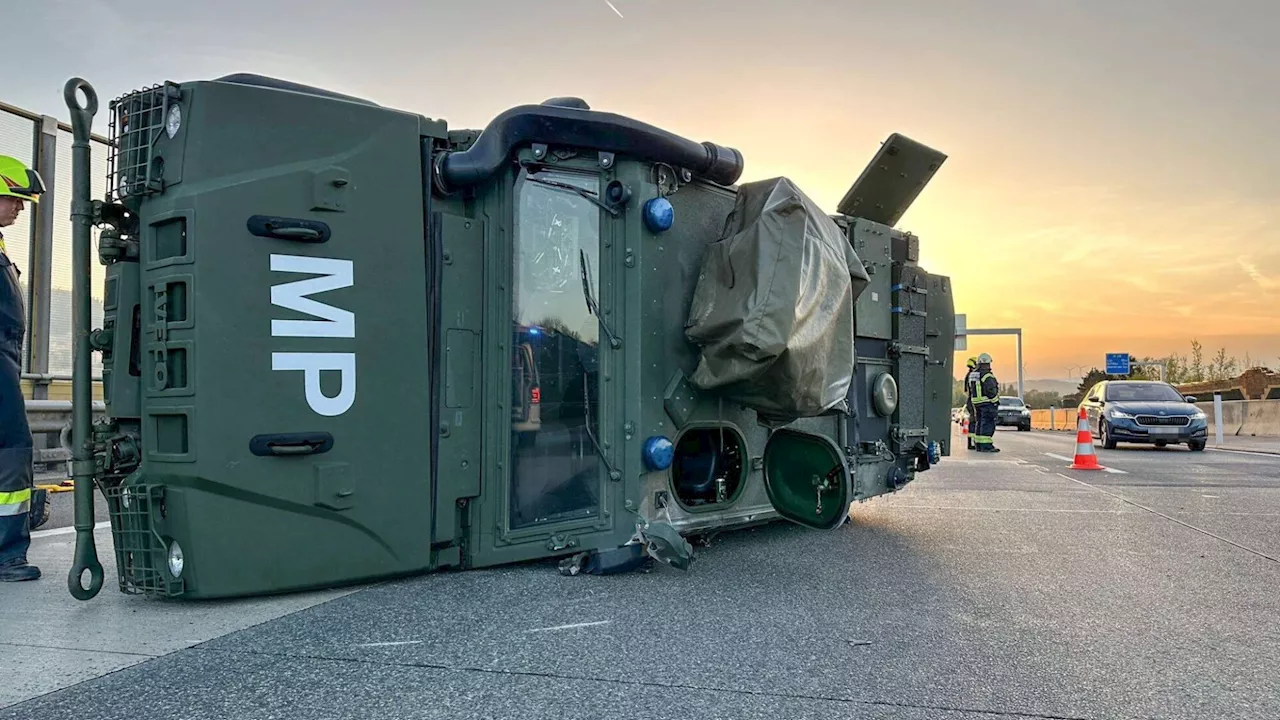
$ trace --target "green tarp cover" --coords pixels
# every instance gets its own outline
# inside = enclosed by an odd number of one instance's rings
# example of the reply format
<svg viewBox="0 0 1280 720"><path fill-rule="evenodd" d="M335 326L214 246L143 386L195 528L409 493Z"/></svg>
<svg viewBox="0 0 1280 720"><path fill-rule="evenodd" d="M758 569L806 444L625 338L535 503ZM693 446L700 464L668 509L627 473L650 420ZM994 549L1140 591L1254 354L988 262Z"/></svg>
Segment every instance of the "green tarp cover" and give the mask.
<svg viewBox="0 0 1280 720"><path fill-rule="evenodd" d="M859 257L835 222L786 177L741 184L735 206L718 241L708 246L686 322L686 337L701 349L699 362L690 382L697 388L717 392L777 421L820 415L842 406L852 381L854 362L854 303L870 281Z"/></svg>

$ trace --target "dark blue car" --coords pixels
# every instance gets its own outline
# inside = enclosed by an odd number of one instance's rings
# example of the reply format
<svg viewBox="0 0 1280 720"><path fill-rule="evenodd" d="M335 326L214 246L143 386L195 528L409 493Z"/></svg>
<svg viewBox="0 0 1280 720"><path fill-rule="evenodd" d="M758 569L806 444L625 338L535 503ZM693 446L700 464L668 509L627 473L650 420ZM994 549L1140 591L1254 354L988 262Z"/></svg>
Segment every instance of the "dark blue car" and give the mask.
<svg viewBox="0 0 1280 720"><path fill-rule="evenodd" d="M1201 451L1206 447L1208 423L1205 413L1193 404L1197 398L1182 395L1168 383L1154 381L1103 381L1094 386L1086 395L1080 407L1085 409L1093 436L1099 438L1106 449L1114 449L1119 442L1149 444L1162 447L1172 444L1186 444L1192 451Z"/></svg>

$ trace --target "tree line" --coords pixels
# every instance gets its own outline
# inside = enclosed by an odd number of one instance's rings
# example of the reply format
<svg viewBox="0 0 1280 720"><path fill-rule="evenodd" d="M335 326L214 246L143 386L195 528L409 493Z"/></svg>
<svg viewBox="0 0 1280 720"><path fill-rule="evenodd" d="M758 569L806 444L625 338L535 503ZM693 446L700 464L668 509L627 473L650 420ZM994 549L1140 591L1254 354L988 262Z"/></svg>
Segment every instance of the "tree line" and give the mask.
<svg viewBox="0 0 1280 720"><path fill-rule="evenodd" d="M1028 390L1023 397L1024 402L1030 409L1046 409L1051 407L1062 408L1064 400L1060 393L1036 390ZM953 382L953 407L961 407L965 405L967 399L965 394L962 380ZM1003 396L1018 397L1018 392L1016 384L1002 384L999 394Z"/></svg>
<svg viewBox="0 0 1280 720"><path fill-rule="evenodd" d="M1198 340L1192 339L1190 355L1171 354L1163 357L1144 357L1140 359L1130 355L1131 372L1126 378L1136 380L1160 380L1160 368L1148 365L1138 367L1137 363L1163 363L1165 367L1165 381L1175 386L1198 382L1213 382L1233 379L1256 365L1247 352L1242 361L1233 355L1228 355L1225 347L1220 348L1210 359L1206 360L1203 346ZM1116 378L1095 367L1083 377L1075 392L1062 397L1060 407L1078 406L1090 388L1099 382Z"/></svg>
<svg viewBox="0 0 1280 720"><path fill-rule="evenodd" d="M1220 348L1212 357L1206 360L1203 345L1197 340L1192 340L1190 353L1182 355L1174 353L1164 357L1130 357L1131 372L1126 378L1136 380L1160 380L1160 369L1154 366L1139 367L1137 363L1164 363L1166 368L1165 380L1174 386L1190 383L1233 379L1256 365L1247 352L1242 361L1233 355L1228 355L1225 347ZM1116 378L1095 367L1083 376L1075 392L1065 395L1055 392L1028 390L1023 398L1025 404L1032 409L1065 408L1077 407L1088 390L1101 381ZM966 400L962 379L955 381L953 388L953 406L962 406ZM1001 395L1018 396L1016 384L1004 384L1001 390Z"/></svg>
<svg viewBox="0 0 1280 720"><path fill-rule="evenodd" d="M1143 358L1149 362L1165 362L1167 366L1166 380L1172 384L1180 384L1209 381L1218 381L1232 379L1257 365L1247 352L1241 362L1235 355L1228 356L1225 347L1220 349L1206 362L1202 343L1192 339L1190 356L1174 354L1161 358Z"/></svg>

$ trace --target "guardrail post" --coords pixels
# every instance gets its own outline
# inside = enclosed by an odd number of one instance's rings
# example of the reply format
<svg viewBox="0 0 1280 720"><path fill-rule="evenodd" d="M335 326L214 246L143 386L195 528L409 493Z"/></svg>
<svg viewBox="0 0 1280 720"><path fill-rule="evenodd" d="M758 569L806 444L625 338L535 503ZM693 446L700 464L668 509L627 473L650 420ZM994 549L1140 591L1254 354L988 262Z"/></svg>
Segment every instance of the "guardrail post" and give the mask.
<svg viewBox="0 0 1280 720"><path fill-rule="evenodd" d="M30 313L28 372L37 376L49 373L49 364L53 239L56 207L58 203L57 170L56 156L59 127L57 118L43 115L39 122L35 167L45 181L46 193L36 208L34 231L30 257L31 277L29 281ZM34 382L33 399L41 400L48 399L48 382Z"/></svg>
<svg viewBox="0 0 1280 720"><path fill-rule="evenodd" d="M1056 406L1050 404L1050 430L1056 430Z"/></svg>
<svg viewBox="0 0 1280 720"><path fill-rule="evenodd" d="M29 261L31 274L28 284L28 302L29 314L27 367L30 374L39 378L32 381L32 400L45 400L49 399L49 360L51 325L52 262L54 229L56 218L55 209L58 204L57 161L57 146L59 124L56 118L44 115L37 121L34 166L44 180L46 192L41 202L34 206L32 241ZM33 444L36 451L33 457L34 468L38 473L47 470L47 463L40 461L46 454L41 452L57 446L57 440L51 443L48 433L33 433Z"/></svg>
<svg viewBox="0 0 1280 720"><path fill-rule="evenodd" d="M1222 398L1221 393L1215 391L1214 396L1215 430L1216 438L1216 443L1220 446L1224 444L1222 413L1223 413Z"/></svg>

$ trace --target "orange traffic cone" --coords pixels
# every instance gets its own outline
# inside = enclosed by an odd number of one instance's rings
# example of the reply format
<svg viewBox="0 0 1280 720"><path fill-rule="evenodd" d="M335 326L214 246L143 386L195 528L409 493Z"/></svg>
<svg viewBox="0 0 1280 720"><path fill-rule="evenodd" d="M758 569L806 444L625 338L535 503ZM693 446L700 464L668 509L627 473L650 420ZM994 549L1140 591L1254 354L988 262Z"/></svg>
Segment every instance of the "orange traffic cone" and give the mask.
<svg viewBox="0 0 1280 720"><path fill-rule="evenodd" d="M1095 454L1092 434L1089 428L1086 411L1081 407L1078 418L1077 431L1077 447L1075 452L1074 461L1069 469L1086 470L1100 470L1104 469L1098 462Z"/></svg>

